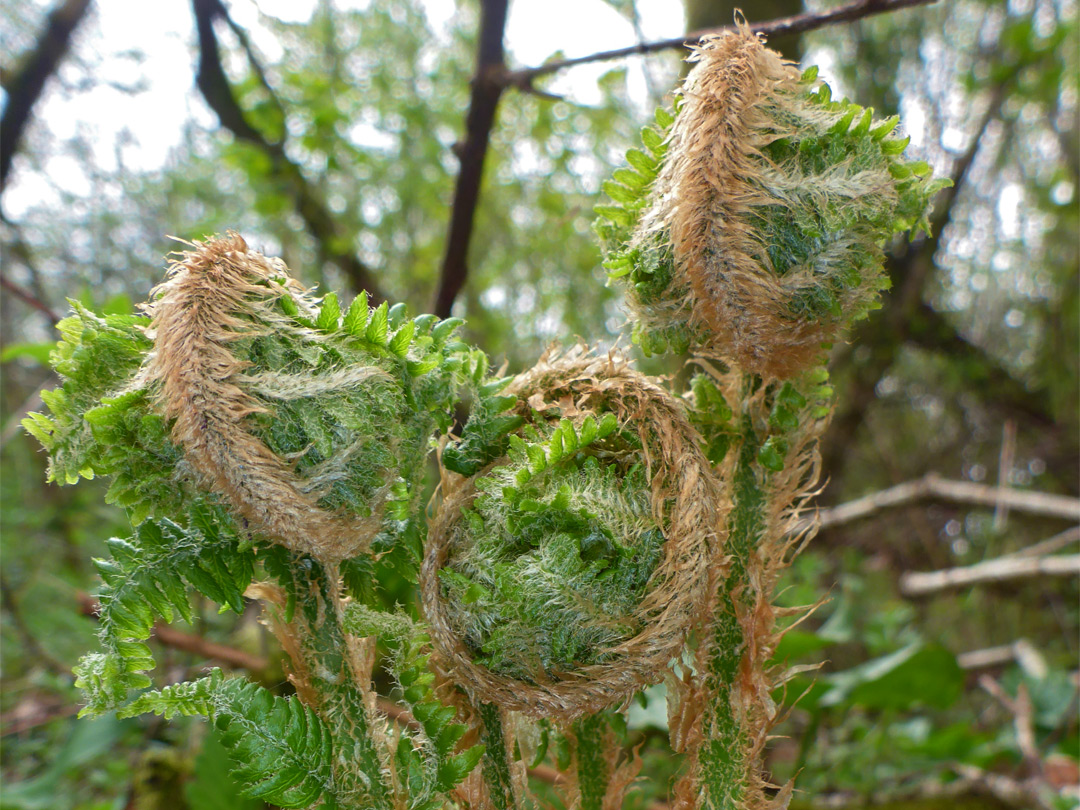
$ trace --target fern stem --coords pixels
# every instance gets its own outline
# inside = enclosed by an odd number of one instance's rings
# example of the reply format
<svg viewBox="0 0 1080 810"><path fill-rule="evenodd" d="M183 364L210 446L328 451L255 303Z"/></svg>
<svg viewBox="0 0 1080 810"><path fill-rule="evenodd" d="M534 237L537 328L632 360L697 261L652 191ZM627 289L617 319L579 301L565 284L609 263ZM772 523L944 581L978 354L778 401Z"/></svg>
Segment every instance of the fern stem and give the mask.
<svg viewBox="0 0 1080 810"><path fill-rule="evenodd" d="M483 725L481 740L485 747L485 751L482 762L482 774L487 786L492 806L497 810L515 810L517 806L502 720L501 710L493 703L479 703L478 713Z"/></svg>
<svg viewBox="0 0 1080 810"><path fill-rule="evenodd" d="M327 723L333 737L335 756L335 778L344 794L356 796L355 808L367 810L393 810L393 799L383 776L383 764L372 735L372 725L368 716L365 694L370 673L360 671L343 628L336 569L328 569L310 557L289 554L287 589L296 595L296 604L289 628L298 643L293 663L296 669L292 677L299 694L316 696L313 708Z"/></svg>
<svg viewBox="0 0 1080 810"><path fill-rule="evenodd" d="M703 720L704 743L699 754L703 807L718 810L738 807L746 792L748 768L748 740L741 722L739 676L740 666L747 649L747 640L738 614L753 608L754 596L749 575L755 553L765 529L767 497L758 477L757 453L761 444L749 416L743 416L741 428L742 439L732 480L734 505L729 520L728 553L731 559L728 575L719 586L713 622L711 643L707 666L706 689L713 699L708 702Z"/></svg>

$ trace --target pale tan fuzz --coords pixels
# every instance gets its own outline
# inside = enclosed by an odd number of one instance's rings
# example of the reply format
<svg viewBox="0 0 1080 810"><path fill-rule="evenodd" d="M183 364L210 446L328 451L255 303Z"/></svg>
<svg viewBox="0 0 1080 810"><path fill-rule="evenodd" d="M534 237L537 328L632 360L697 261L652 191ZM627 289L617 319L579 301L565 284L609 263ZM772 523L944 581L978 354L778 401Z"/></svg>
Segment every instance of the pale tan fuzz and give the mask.
<svg viewBox="0 0 1080 810"><path fill-rule="evenodd" d="M273 302L285 295L302 296L303 288L289 276L285 264L249 250L238 233L198 243L170 266L168 279L155 290L156 297L147 305L155 347L143 373L147 382L160 385L158 399L165 416L174 420L171 437L212 490L224 498L251 529L295 551L307 553L327 563L335 563L364 551L381 528L381 512L363 518L330 512L317 506L318 493L309 492L310 482L300 478L288 462L279 457L249 430L248 417L267 409L240 385L258 389L269 382L281 383L280 374L246 375L249 364L236 358L229 348L236 340L261 333L283 319L272 311ZM347 371L351 378L367 379L384 373L375 368ZM297 397L309 393L304 385L294 387Z"/></svg>
<svg viewBox="0 0 1080 810"><path fill-rule="evenodd" d="M654 202L640 225L638 238L668 232L675 260L674 288L691 288L691 326L708 336L705 351L721 354L747 371L775 378L789 378L819 359L822 343L835 337L836 326L795 320L788 309L793 295L806 280L797 276L777 278L750 215L755 207L791 204L776 193L776 178L765 176L766 166L759 149L774 140L788 134L772 111L787 98L793 98L800 76L797 68L763 45L744 23L735 31L703 39L689 59L696 62L682 88L682 104L671 132L667 156L653 189Z"/></svg>

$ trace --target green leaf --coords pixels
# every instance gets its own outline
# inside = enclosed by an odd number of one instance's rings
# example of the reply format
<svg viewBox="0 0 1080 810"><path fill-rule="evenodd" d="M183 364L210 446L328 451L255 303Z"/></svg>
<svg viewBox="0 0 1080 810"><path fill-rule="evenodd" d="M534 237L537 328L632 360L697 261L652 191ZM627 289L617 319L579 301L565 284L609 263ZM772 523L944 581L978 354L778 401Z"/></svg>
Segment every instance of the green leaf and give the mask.
<svg viewBox="0 0 1080 810"><path fill-rule="evenodd" d="M757 458L762 467L773 472L783 471L785 458L788 448L787 441L776 436L770 436L759 450Z"/></svg>
<svg viewBox="0 0 1080 810"><path fill-rule="evenodd" d="M0 354L0 363L4 363L21 358L28 358L43 366L48 366L51 353L54 348L54 343L9 343Z"/></svg>
<svg viewBox="0 0 1080 810"><path fill-rule="evenodd" d="M614 413L606 413L601 419L597 431L597 439L601 439L605 438L612 433L618 428L618 420Z"/></svg>
<svg viewBox="0 0 1080 810"><path fill-rule="evenodd" d="M344 318L343 327L348 333L356 337L363 337L369 316L368 295L365 290L354 298Z"/></svg>
<svg viewBox="0 0 1080 810"><path fill-rule="evenodd" d="M240 787L230 773L228 754L217 732L207 734L199 753L195 759L191 778L184 786L184 795L191 810L259 810L262 806L261 802L244 796Z"/></svg>
<svg viewBox="0 0 1080 810"><path fill-rule="evenodd" d="M333 776L334 751L331 734L322 719L295 697L279 698L256 684L237 678L225 680L220 670L214 670L209 677L194 682L182 683L142 695L118 714L128 716L151 712L167 717L202 715L212 720L221 735L221 742L233 763L232 774L248 796L257 797L285 808L306 808L322 798L330 804L341 800Z"/></svg>
<svg viewBox="0 0 1080 810"><path fill-rule="evenodd" d="M316 321L316 326L320 331L327 332L336 331L339 325L340 314L340 307L336 293L329 293L324 299L323 304Z"/></svg>
<svg viewBox="0 0 1080 810"><path fill-rule="evenodd" d="M455 317L451 317L439 322L432 331L432 336L436 346L441 346L450 338L454 331L464 323L464 319Z"/></svg>
<svg viewBox="0 0 1080 810"><path fill-rule="evenodd" d="M415 323L412 321L406 321L398 330L390 341L389 346L390 351L396 356L405 359L415 331Z"/></svg>
<svg viewBox="0 0 1080 810"><path fill-rule="evenodd" d="M621 184L611 181L605 181L602 186L605 193L615 201L624 204L633 204L638 202L640 198L640 192Z"/></svg>
<svg viewBox="0 0 1080 810"><path fill-rule="evenodd" d="M367 341L379 346L386 346L388 334L388 304L385 300L374 312L366 328L365 337Z"/></svg>
<svg viewBox="0 0 1080 810"><path fill-rule="evenodd" d="M437 773L437 780L436 787L441 791L449 791L463 780L476 767L484 753L485 745L476 745L457 755L451 757L439 765Z"/></svg>
<svg viewBox="0 0 1080 810"><path fill-rule="evenodd" d="M85 691L87 702L81 714L97 714L121 704L130 689L142 689L150 684L144 673L155 665L148 647L141 642L151 635L155 615L171 622L174 612L190 622L194 616L187 597L190 588L240 613L244 608L243 593L254 577L254 551L239 539L230 519L219 508L198 504L192 507L187 528L166 519L141 523L130 540L112 538L107 544L113 559L94 561L105 584L99 593L99 636L104 652L85 655L76 668L76 685Z"/></svg>
<svg viewBox="0 0 1080 810"><path fill-rule="evenodd" d="M939 645L915 642L889 655L869 661L855 668L832 675L828 680L833 689L821 699L821 706L832 706L844 703L879 710L906 710L919 705L941 710L949 708L962 694L965 677L953 654Z"/></svg>
<svg viewBox="0 0 1080 810"><path fill-rule="evenodd" d="M657 174L658 166L656 159L648 155L644 152L638 149L629 149L626 154L627 161L647 182L651 182Z"/></svg>

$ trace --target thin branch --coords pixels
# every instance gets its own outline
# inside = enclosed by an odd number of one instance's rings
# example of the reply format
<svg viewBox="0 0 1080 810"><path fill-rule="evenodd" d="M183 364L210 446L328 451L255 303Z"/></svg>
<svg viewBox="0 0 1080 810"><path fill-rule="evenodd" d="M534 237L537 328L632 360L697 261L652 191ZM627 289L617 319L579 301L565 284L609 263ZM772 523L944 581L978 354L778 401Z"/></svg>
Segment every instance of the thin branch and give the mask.
<svg viewBox="0 0 1080 810"><path fill-rule="evenodd" d="M46 25L34 48L26 57L14 75L4 77L4 89L7 96L6 103L0 122L0 192L5 187L12 161L35 106L47 81L56 71L69 46L74 31L86 15L91 0L63 0L48 16Z"/></svg>
<svg viewBox="0 0 1080 810"><path fill-rule="evenodd" d="M61 319L54 310L32 293L20 285L10 280L4 276L0 276L0 288L15 296L31 307L44 314L49 320L54 325Z"/></svg>
<svg viewBox="0 0 1080 810"><path fill-rule="evenodd" d="M208 660L215 660L235 668L241 668L253 672L264 672L269 666L269 661L262 657L225 645L213 642L197 635L178 630L162 622L157 622L154 626L154 638L164 646L188 652ZM83 615L94 618L98 616L100 606L94 598L86 594L80 594L78 598L80 611Z"/></svg>
<svg viewBox="0 0 1080 810"><path fill-rule="evenodd" d="M963 670L979 670L997 668L1017 661L1025 671L1040 679L1046 675L1047 667L1045 660L1031 642L1022 638L1009 644L965 652L957 655L957 662Z"/></svg>
<svg viewBox="0 0 1080 810"><path fill-rule="evenodd" d="M197 86L223 126L238 139L252 144L271 159L271 172L284 186L308 231L315 239L323 255L339 269L356 291L367 290L371 301L380 302L386 297L375 281L372 271L350 248L341 249L341 243L351 244L351 239L343 239L334 217L316 193L298 165L288 158L282 141L272 140L252 125L237 101L222 65L214 21L219 18L234 26L221 0L192 0L198 35L200 57L197 78ZM247 49L249 59L253 61L253 69L264 81L265 75L254 59L254 51ZM263 87L274 96L267 83Z"/></svg>
<svg viewBox="0 0 1080 810"><path fill-rule="evenodd" d="M1080 542L1080 526L1075 526L1047 539L1003 556L1011 558L1043 556L1057 552L1076 542Z"/></svg>
<svg viewBox="0 0 1080 810"><path fill-rule="evenodd" d="M1080 498L1017 489L1001 490L995 486L945 479L932 472L921 478L879 491L834 508L821 510L819 514L820 527L826 527L844 524L865 518L883 510L924 500L932 499L990 507L995 507L1000 503L1013 510L1076 521L1080 521Z"/></svg>
<svg viewBox="0 0 1080 810"><path fill-rule="evenodd" d="M971 180L971 172L987 129L999 116L1013 72L991 91L967 148L954 162L951 173L952 186L941 191L935 198L931 234L909 245L903 243L889 255L887 267L894 291L884 296L882 317L868 319L852 337L851 344L870 348L868 362L852 364L852 378L838 400L842 403L832 421L829 434L832 440L825 443L823 468L834 480L840 477L846 457L846 442L840 438L856 436L876 398L876 388L883 375L896 363L902 347L912 344L959 361L953 365L966 374L965 386L984 392L983 398L1006 412L1018 412L1049 429L1054 425L1043 398L1031 393L1002 367L999 360L963 337L951 320L925 302L925 288L935 269L934 258L942 235L956 212L956 203Z"/></svg>
<svg viewBox="0 0 1080 810"><path fill-rule="evenodd" d="M997 699L1013 717L1017 745L1029 770L1035 773L1041 773L1041 760L1036 742L1034 722L1034 708L1026 684L1021 683L1018 687L1016 698L1011 697L999 683L989 675L984 674L979 679L980 687Z"/></svg>
<svg viewBox="0 0 1080 810"><path fill-rule="evenodd" d="M433 308L433 313L440 317L449 317L455 299L464 285L468 272L467 259L486 155L500 97L507 84L504 79L506 72L503 41L507 15L508 0L482 0L476 71L473 79L469 111L467 115L465 140L458 151L460 168L451 211L451 215L439 286Z"/></svg>
<svg viewBox="0 0 1080 810"><path fill-rule="evenodd" d="M937 0L858 0L825 12L811 12L750 25L753 32L767 36L794 35L835 24L854 21L880 14L933 3ZM636 44L622 48L599 52L580 57L552 61L535 67L509 71L500 78L504 86L524 87L530 85L535 78L575 66L602 61L606 61L686 47L688 43L732 29L732 25L692 32L680 37Z"/></svg>
<svg viewBox="0 0 1080 810"><path fill-rule="evenodd" d="M920 597L946 590L955 589L983 583L995 583L1036 576L1061 576L1074 577L1080 575L1080 554L1031 558L1000 558L967 566L932 572L912 572L904 574L900 579L899 587L901 594L907 597Z"/></svg>

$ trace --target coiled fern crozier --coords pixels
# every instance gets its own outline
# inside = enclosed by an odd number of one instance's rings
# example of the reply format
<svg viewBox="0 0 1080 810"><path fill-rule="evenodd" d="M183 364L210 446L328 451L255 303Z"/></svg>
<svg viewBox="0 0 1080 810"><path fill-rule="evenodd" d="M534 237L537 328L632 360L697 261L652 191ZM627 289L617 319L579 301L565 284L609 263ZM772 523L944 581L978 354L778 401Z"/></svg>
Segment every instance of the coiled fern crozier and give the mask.
<svg viewBox="0 0 1080 810"><path fill-rule="evenodd" d="M525 774L546 759L564 773L557 786L567 807L618 808L641 767L636 753L622 749L626 704L644 686L666 681L671 745L687 759L671 798L675 808L783 808L793 786L769 786L759 763L777 709L770 695L785 677L769 668L777 637L771 594L778 573L809 537L797 518L818 484L818 439L833 407L825 360L828 345L878 304L885 239L925 224L930 199L940 186L924 164L905 161L895 121L831 97L812 69L801 74L743 28L702 42L673 112L661 111L605 189L612 202L596 207L608 274L625 288L636 341L647 354L673 350L696 367L684 391L642 374L620 352L552 351L512 380L493 377L484 354L454 337L460 319L408 318L402 305L371 308L362 294L343 311L333 293L319 299L235 234L190 244L138 317L98 316L75 304L52 360L65 383L43 397L50 410L24 422L51 454L50 479L65 485L97 475L113 477L107 498L129 511L133 534L107 543L113 558L100 561L100 648L75 669L89 713L202 715L215 721L247 793L287 808L533 808ZM149 637L155 618L192 620L192 591L238 612L256 598L287 655L294 695L279 697L253 682L221 673L152 691ZM376 570L389 563L419 583L419 617L386 610ZM393 723L377 709L372 672L380 653L410 720ZM437 506L429 513L419 505L425 463L435 450L442 470ZM467 402L470 418L454 433L454 413Z"/></svg>

